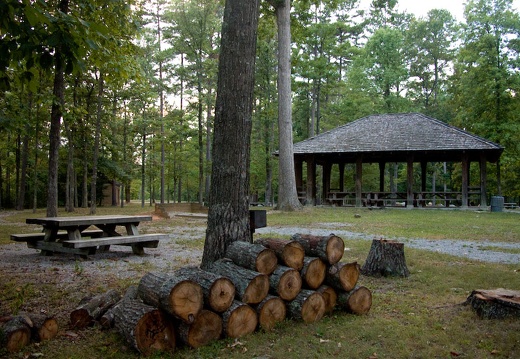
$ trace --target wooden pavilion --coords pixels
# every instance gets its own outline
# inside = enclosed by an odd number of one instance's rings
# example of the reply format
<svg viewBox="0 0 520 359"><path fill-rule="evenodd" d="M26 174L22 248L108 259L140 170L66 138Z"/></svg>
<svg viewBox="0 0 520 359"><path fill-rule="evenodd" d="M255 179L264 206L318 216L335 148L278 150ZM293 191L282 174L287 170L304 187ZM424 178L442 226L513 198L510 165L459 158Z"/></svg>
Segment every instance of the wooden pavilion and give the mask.
<svg viewBox="0 0 520 359"><path fill-rule="evenodd" d="M308 204L317 204L317 166L322 166L322 202L338 205L373 206L394 206L398 205L407 207L433 205L452 206L456 203L462 207L467 207L471 204L487 207L486 190L486 162L498 162L504 148L485 139L422 114L418 113L400 113L368 116L294 144L294 152L296 183L300 199ZM429 191L427 187L427 163L452 162L461 163L461 187L456 191L450 190L436 191L435 180ZM406 163L406 192L399 192L395 190L385 190L385 167L386 163ZM363 190L363 163L379 163L379 191L368 191ZM353 190L345 190L345 168L346 164L354 164L355 170ZM470 186L470 168L472 161L480 165L479 186ZM338 165L339 179L337 188L331 189L331 173L334 166ZM420 186L414 184L414 163L420 163L421 175ZM303 162L306 162L306 183L303 178Z"/></svg>

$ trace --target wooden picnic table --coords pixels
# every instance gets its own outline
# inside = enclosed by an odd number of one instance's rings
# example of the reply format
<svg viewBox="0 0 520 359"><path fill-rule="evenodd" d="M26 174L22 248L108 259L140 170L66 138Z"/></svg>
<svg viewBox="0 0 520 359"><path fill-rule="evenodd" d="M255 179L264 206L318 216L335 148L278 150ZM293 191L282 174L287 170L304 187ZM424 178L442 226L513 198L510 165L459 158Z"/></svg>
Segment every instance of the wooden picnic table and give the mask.
<svg viewBox="0 0 520 359"><path fill-rule="evenodd" d="M124 215L109 215L107 216L82 216L60 217L26 218L26 224L36 224L42 226L42 231L38 233L20 234L11 234L11 240L27 242L28 247L41 250L42 254L49 255L57 252L78 254L84 256L95 254L96 250L107 251L111 245L118 245L131 246L134 254L144 254L144 248L157 248L159 240L168 238L167 234L139 234L138 227L140 222L153 220L151 216L143 215L134 216ZM126 235L118 233L117 227L125 227Z"/></svg>

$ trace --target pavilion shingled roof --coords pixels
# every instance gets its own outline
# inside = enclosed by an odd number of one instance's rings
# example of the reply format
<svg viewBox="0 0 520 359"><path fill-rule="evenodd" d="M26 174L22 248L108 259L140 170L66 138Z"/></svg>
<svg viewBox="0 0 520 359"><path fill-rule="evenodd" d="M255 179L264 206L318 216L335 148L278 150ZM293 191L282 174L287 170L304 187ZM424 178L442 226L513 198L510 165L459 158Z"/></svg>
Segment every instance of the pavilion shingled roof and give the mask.
<svg viewBox="0 0 520 359"><path fill-rule="evenodd" d="M294 154L372 153L377 152L452 151L495 151L499 154L504 148L490 141L420 113L402 113L400 114L393 114L371 115L346 124L303 141L293 144Z"/></svg>

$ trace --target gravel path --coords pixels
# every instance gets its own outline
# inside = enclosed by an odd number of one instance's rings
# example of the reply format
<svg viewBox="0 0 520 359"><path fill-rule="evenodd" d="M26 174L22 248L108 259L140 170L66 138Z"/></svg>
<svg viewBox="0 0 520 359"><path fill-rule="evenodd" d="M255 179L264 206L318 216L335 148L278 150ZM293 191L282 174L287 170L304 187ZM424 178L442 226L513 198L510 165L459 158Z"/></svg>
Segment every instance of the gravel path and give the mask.
<svg viewBox="0 0 520 359"><path fill-rule="evenodd" d="M478 242L457 240L432 240L417 238L386 238L397 240L412 248L428 250L453 255L486 262L513 264L520 264L520 253L506 253L501 251L491 250L494 248L515 249L520 251L520 243L483 242L483 241ZM307 228L303 229L299 227L269 227L257 229L255 233L286 235L291 235L297 233L317 235L326 235L333 233L345 239L364 240L373 240L375 236L344 230L339 230L336 228L343 228L344 224L324 223L321 228L317 228L311 229Z"/></svg>

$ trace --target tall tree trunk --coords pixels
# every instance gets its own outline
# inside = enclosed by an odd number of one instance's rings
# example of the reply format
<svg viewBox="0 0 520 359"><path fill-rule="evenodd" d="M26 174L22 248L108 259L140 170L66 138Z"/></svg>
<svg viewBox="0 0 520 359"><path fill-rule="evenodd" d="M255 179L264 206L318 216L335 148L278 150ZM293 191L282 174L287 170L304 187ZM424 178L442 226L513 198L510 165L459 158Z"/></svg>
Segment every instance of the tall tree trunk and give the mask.
<svg viewBox="0 0 520 359"><path fill-rule="evenodd" d="M214 261L223 257L229 244L236 240L250 241L249 198L249 180L251 121L252 116L257 32L259 12L259 0L246 1L240 0L227 0L225 6L220 55L214 129L213 162L209 203L208 223L201 268L209 268Z"/></svg>
<svg viewBox="0 0 520 359"><path fill-rule="evenodd" d="M278 97L279 101L278 108L279 144L279 170L278 209L288 211L301 209L301 205L298 199L296 185L294 162L293 149L292 118L291 87L291 71L290 58L291 46L290 23L290 0L284 0L276 2L276 14L278 30Z"/></svg>
<svg viewBox="0 0 520 359"><path fill-rule="evenodd" d="M53 217L57 216L58 206L58 166L59 156L60 134L60 124L62 116L62 110L64 102L64 86L65 88L64 77L65 63L62 52L61 43L55 49L55 69L53 89L53 96L55 99L52 104L51 111L51 117L49 135L49 155L48 178L47 201L47 217ZM58 10L67 15L68 11L69 0L60 0Z"/></svg>
<svg viewBox="0 0 520 359"><path fill-rule="evenodd" d="M98 175L97 170L100 142L101 123L102 117L102 100L104 89L104 78L102 70L100 70L98 82L99 86L98 91L97 108L96 119L95 140L94 147L93 166L92 170L91 191L91 199L90 214L96 214L97 198L97 179Z"/></svg>
<svg viewBox="0 0 520 359"><path fill-rule="evenodd" d="M27 172L29 153L29 133L30 127L32 120L32 112L33 100L32 92L29 92L28 115L28 120L26 124L23 138L22 143L23 141L21 152L21 172L19 185L17 205L16 210L23 210L25 201L26 185Z"/></svg>

